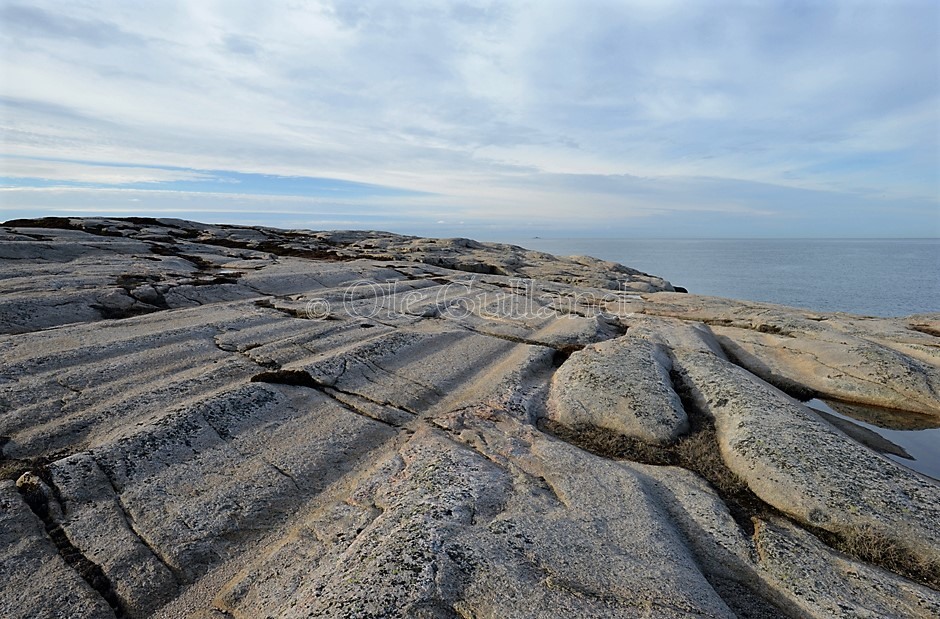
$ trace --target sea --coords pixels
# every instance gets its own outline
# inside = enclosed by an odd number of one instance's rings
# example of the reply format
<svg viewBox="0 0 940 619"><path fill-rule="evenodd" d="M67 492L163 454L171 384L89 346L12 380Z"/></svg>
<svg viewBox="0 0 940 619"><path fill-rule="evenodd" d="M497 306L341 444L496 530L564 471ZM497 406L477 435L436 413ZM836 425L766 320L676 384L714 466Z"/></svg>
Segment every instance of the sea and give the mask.
<svg viewBox="0 0 940 619"><path fill-rule="evenodd" d="M587 255L614 261L650 274L660 276L692 293L781 304L823 312L845 312L862 315L891 317L940 311L940 239L608 239L518 238L509 242L528 248L560 255Z"/></svg>

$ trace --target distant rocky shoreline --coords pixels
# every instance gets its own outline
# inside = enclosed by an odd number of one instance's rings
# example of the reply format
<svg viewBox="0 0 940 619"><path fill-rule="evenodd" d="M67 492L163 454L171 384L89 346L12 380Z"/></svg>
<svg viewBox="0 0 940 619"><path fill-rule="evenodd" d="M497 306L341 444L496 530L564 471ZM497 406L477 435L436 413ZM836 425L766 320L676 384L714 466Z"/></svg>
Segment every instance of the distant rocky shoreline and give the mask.
<svg viewBox="0 0 940 619"><path fill-rule="evenodd" d="M849 417L889 412L914 427L940 427L940 314L875 318L680 293L670 282L621 265L585 257L563 258L510 245L356 231L324 232L203 224L176 219L48 218L0 224L0 525L1 616L6 617L823 617L938 617L940 607L940 483L887 458L892 448L847 421L811 411L803 402L818 397Z"/></svg>

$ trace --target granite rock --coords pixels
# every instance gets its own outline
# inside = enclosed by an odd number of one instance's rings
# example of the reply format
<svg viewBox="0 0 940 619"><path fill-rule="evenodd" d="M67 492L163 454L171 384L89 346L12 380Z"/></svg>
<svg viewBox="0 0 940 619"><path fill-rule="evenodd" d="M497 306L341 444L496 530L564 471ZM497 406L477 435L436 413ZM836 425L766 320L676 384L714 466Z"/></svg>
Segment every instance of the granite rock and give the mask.
<svg viewBox="0 0 940 619"><path fill-rule="evenodd" d="M620 265L582 257L561 258L513 246L358 231L321 232L202 224L174 219L51 218L0 225L0 576L0 615L14 617L515 617L780 617L937 616L938 484L872 450L873 437L831 425L792 396L826 395L850 416L857 406L879 404L899 409L864 419L909 428L932 427L937 409L938 315L878 319L671 293L669 282ZM590 440L610 446L643 444L646 451L605 452ZM688 458L710 459L713 474Z"/></svg>
<svg viewBox="0 0 940 619"><path fill-rule="evenodd" d="M593 426L652 443L669 443L689 429L687 417L670 379L672 361L665 347L645 339L627 335L620 338L592 345L572 354L553 377L548 404L549 418L569 426Z"/></svg>

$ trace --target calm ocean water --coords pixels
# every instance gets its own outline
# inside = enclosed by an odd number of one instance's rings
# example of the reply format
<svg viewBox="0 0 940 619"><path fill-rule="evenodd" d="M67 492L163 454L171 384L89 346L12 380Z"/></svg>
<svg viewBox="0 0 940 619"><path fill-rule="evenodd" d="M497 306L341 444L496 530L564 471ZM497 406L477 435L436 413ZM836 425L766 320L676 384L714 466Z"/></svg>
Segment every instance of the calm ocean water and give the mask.
<svg viewBox="0 0 940 619"><path fill-rule="evenodd" d="M561 255L589 255L618 262L639 270L662 277L692 293L776 303L822 311L841 311L864 315L895 316L940 311L940 239L865 239L861 240L775 239L730 240L576 239L542 239L530 238L511 241L525 247Z"/></svg>

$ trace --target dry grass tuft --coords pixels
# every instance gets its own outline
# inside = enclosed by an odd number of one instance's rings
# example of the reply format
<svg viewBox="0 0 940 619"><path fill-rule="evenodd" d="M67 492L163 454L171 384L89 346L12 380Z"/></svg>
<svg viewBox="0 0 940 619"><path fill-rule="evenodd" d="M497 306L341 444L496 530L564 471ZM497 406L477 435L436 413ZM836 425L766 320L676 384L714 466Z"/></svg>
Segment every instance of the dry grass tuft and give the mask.
<svg viewBox="0 0 940 619"><path fill-rule="evenodd" d="M25 472L30 469L30 462L19 460L2 460L0 463L0 480L10 480L15 481Z"/></svg>
<svg viewBox="0 0 940 619"><path fill-rule="evenodd" d="M675 463L670 449L648 444L642 441L591 425L568 426L547 418L539 420L539 428L567 442L596 455L612 459L625 459L646 464L671 465Z"/></svg>
<svg viewBox="0 0 940 619"><path fill-rule="evenodd" d="M694 422L692 431L675 442L667 445L654 445L595 426L567 426L543 417L538 424L541 429L567 442L599 456L619 460L627 460L644 464L663 466L677 466L695 472L711 484L728 506L732 515L741 527L750 534L754 532L751 516L775 514L778 512L762 501L747 487L746 483L726 466L720 455L714 429L710 422L700 418Z"/></svg>
<svg viewBox="0 0 940 619"><path fill-rule="evenodd" d="M726 466L721 456L718 446L714 428L710 426L706 426L698 431L683 437L672 447L675 454L678 466L684 467L697 473L712 484L721 495L734 495L748 490L746 483Z"/></svg>
<svg viewBox="0 0 940 619"><path fill-rule="evenodd" d="M840 551L874 565L879 566L913 580L924 584L936 590L940 590L940 562L928 560L912 549L893 539L886 538L877 531L874 526L864 525L838 535L833 535L830 545Z"/></svg>

